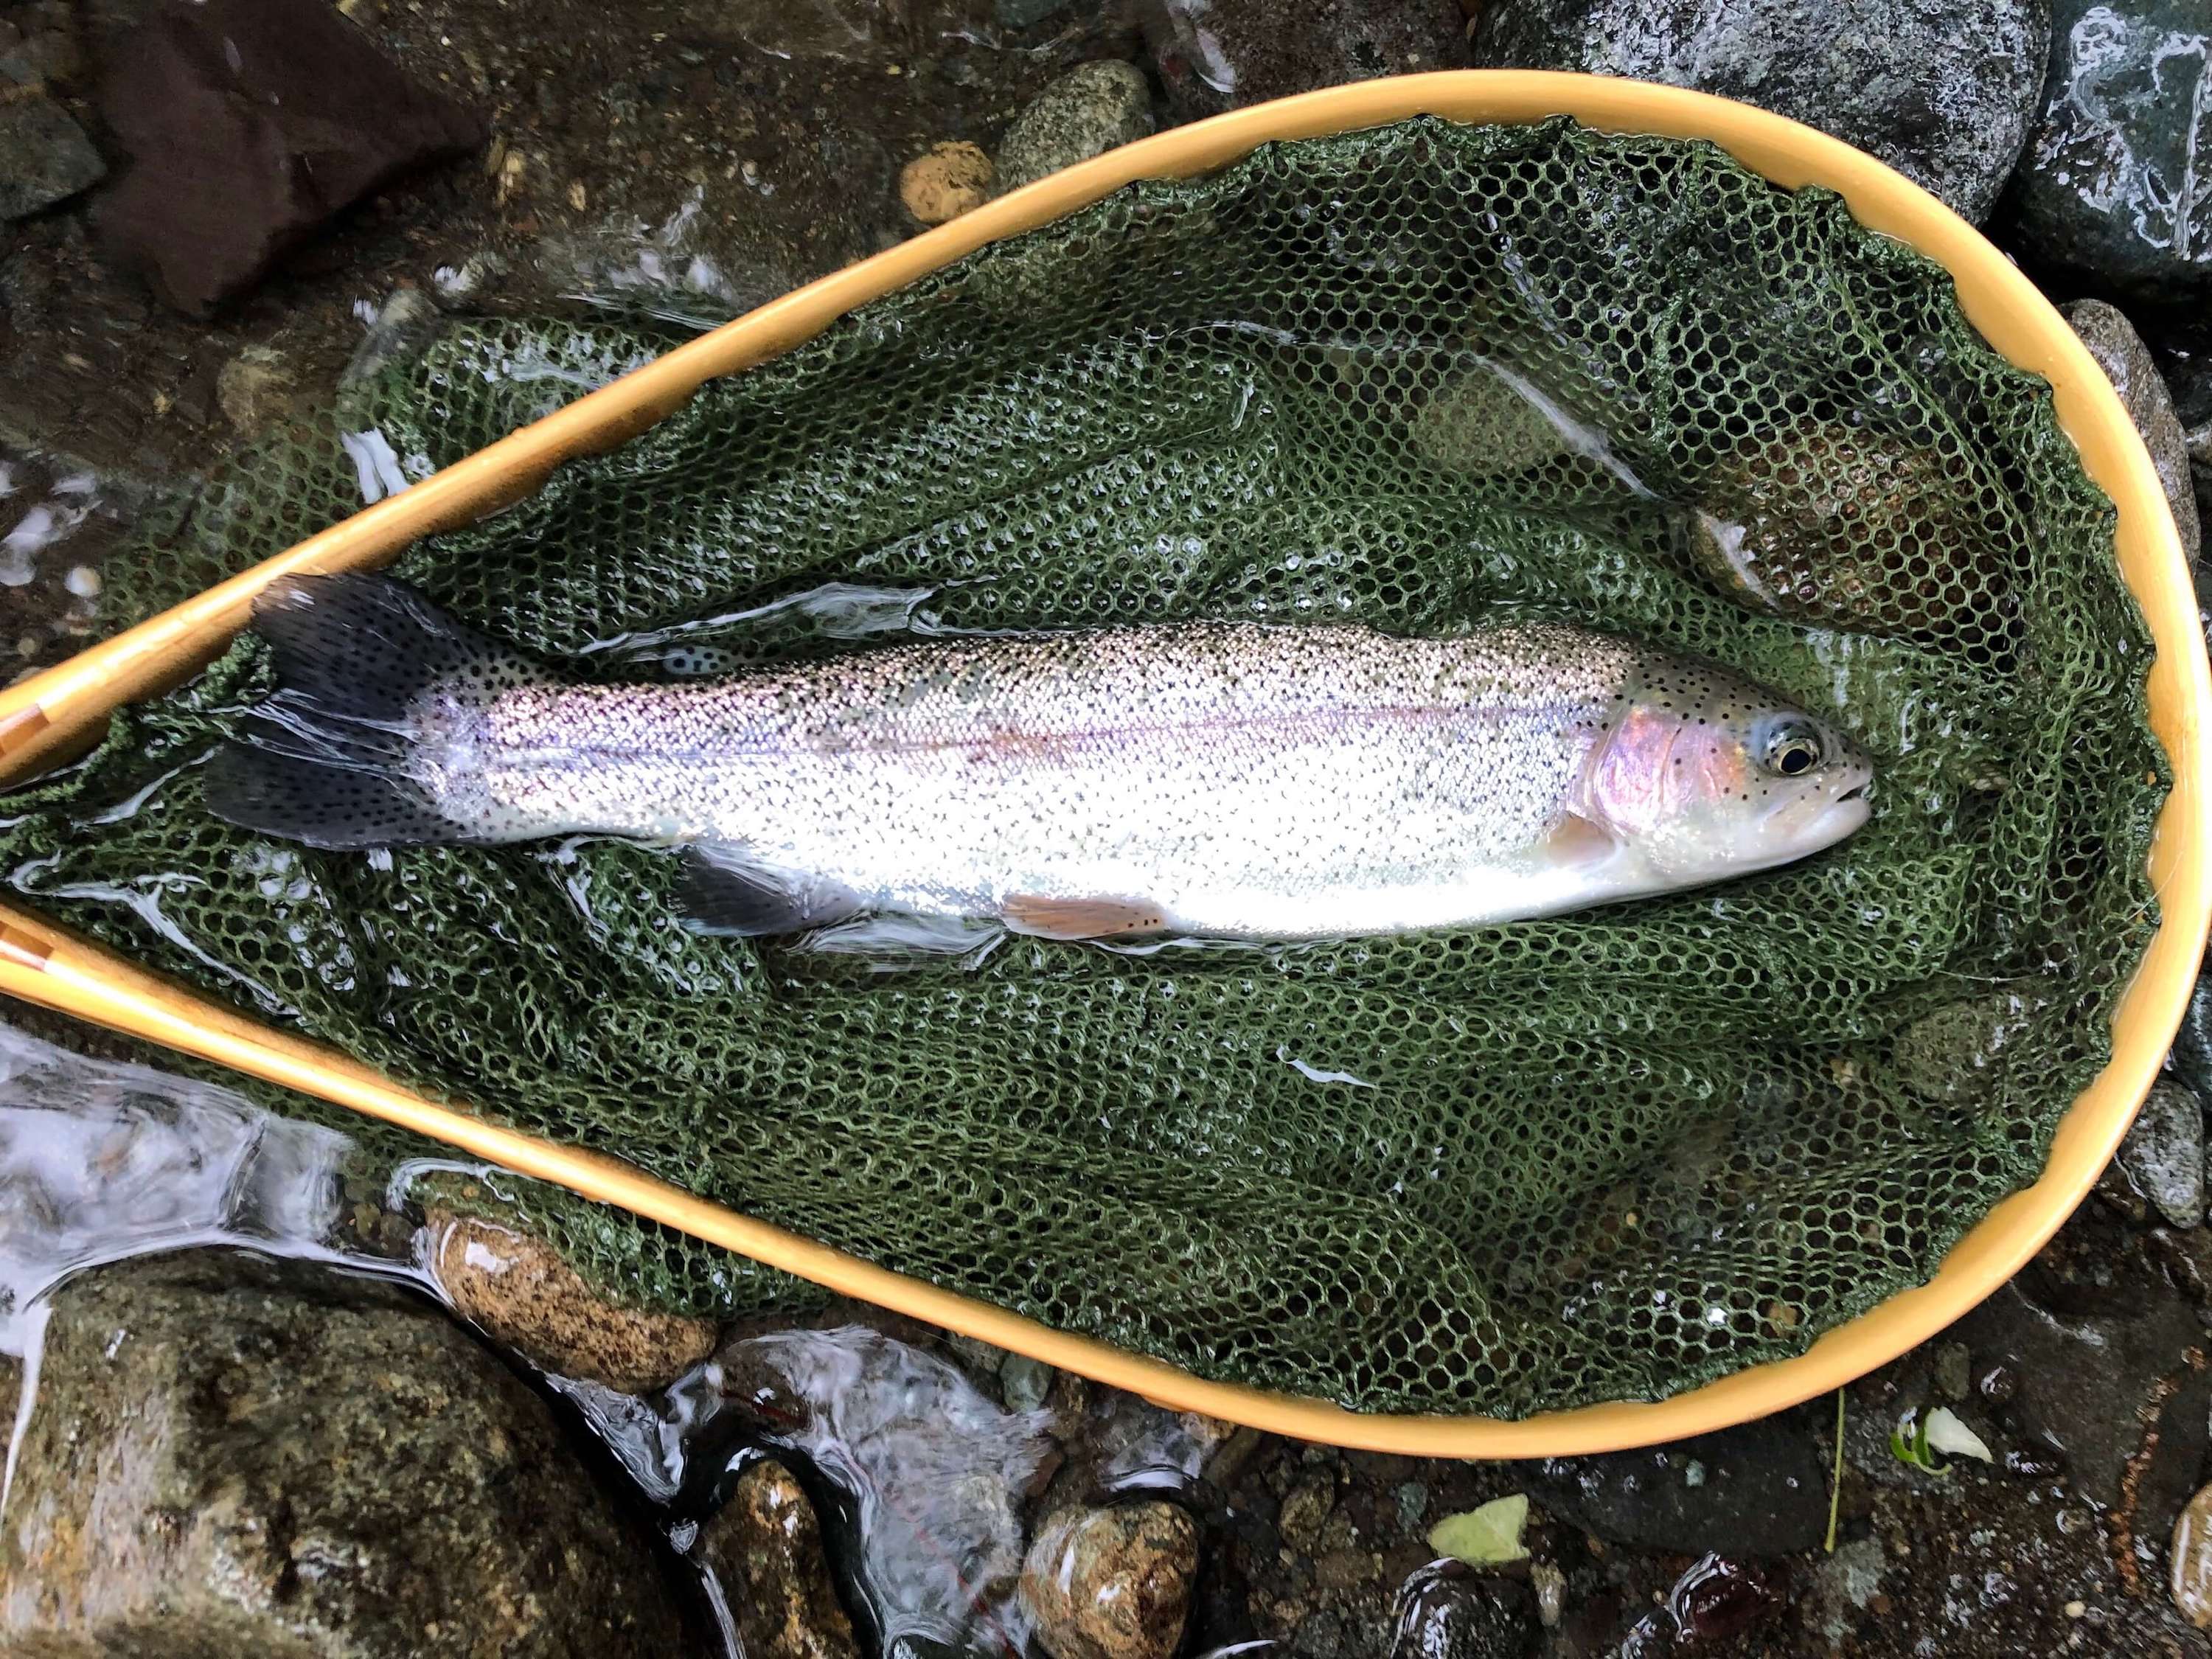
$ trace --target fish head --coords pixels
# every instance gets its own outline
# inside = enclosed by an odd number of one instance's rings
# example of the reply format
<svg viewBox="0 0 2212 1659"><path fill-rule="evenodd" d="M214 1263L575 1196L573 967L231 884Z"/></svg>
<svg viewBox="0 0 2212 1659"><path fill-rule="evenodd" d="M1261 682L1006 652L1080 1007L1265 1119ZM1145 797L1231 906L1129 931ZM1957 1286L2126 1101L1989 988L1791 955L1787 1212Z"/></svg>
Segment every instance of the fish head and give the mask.
<svg viewBox="0 0 2212 1659"><path fill-rule="evenodd" d="M1584 759L1574 810L1636 853L1669 886L1718 879L1793 861L1840 842L1868 818L1874 767L1867 755L1840 729L1724 669L1673 659L1646 659L1632 671L1608 720Z"/></svg>

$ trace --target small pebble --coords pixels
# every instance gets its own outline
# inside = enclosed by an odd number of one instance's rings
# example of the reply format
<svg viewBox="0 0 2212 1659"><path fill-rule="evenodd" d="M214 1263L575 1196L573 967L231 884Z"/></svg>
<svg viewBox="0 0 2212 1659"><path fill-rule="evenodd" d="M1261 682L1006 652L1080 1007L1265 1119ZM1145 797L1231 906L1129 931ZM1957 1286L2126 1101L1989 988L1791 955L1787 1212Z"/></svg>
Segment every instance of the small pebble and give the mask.
<svg viewBox="0 0 2212 1659"><path fill-rule="evenodd" d="M2086 1602L2077 1599L2066 1603L2063 1609L2065 1616L2070 1620L2078 1620L2085 1616L2087 1610Z"/></svg>
<svg viewBox="0 0 2212 1659"><path fill-rule="evenodd" d="M88 565L78 565L71 568L64 578L64 586L70 593L78 598L89 600L97 598L102 590L102 580L99 573Z"/></svg>
<svg viewBox="0 0 2212 1659"><path fill-rule="evenodd" d="M935 144L928 153L908 162L900 175L900 198L909 213L922 224L932 227L945 223L981 205L988 198L995 170L990 158L975 143L950 140Z"/></svg>
<svg viewBox="0 0 2212 1659"><path fill-rule="evenodd" d="M1529 1577L1536 1595L1539 1621L1544 1628L1555 1628L1559 1623L1564 1612L1566 1582L1563 1570L1553 1563L1539 1562L1530 1566Z"/></svg>

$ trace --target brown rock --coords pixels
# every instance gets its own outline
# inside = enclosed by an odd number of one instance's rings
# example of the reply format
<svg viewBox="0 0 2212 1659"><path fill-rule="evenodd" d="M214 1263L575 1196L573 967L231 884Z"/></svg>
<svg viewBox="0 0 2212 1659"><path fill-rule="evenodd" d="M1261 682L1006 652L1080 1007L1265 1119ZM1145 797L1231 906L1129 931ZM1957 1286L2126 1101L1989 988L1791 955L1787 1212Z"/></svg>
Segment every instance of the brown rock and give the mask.
<svg viewBox="0 0 2212 1659"><path fill-rule="evenodd" d="M2171 1585L2173 1600L2180 1613L2200 1629L2212 1629L2212 1485L2198 1491L2176 1521L2172 1537Z"/></svg>
<svg viewBox="0 0 2212 1659"><path fill-rule="evenodd" d="M33 1407L13 1460L8 1526L0 1531L0 1652L52 1659L310 1656L321 1659L412 1659L428 1653L533 1659L657 1659L684 1650L684 1619L646 1536L572 1450L550 1409L520 1378L428 1299L387 1282L225 1249L131 1260L72 1277L53 1293Z"/></svg>
<svg viewBox="0 0 2212 1659"><path fill-rule="evenodd" d="M433 1209L429 1213L432 1273L458 1311L547 1371L599 1382L623 1393L641 1394L672 1381L713 1353L718 1328L708 1321L623 1309L602 1299L547 1244L486 1220Z"/></svg>
<svg viewBox="0 0 2212 1659"><path fill-rule="evenodd" d="M1167 1659L1180 1641L1189 1608L1197 1560L1198 1529L1188 1513L1172 1504L1155 1500L1103 1509L1067 1512L1054 1519L1039 1533L1025 1559L1020 1589L1022 1602L1036 1626L1038 1639L1054 1659Z"/></svg>
<svg viewBox="0 0 2212 1659"><path fill-rule="evenodd" d="M698 1549L720 1584L747 1659L859 1659L853 1628L830 1580L816 1514L799 1482L783 1466L771 1461L757 1463L740 1479L728 1503L706 1524Z"/></svg>
<svg viewBox="0 0 2212 1659"><path fill-rule="evenodd" d="M942 224L981 204L989 196L994 174L994 162L978 146L967 142L950 141L937 143L928 153L908 162L900 175L900 196L909 214L927 227Z"/></svg>
<svg viewBox="0 0 2212 1659"><path fill-rule="evenodd" d="M132 163L101 204L102 233L118 261L142 272L167 304L198 315L253 285L277 259L346 208L414 169L473 149L484 137L477 120L449 99L403 75L362 32L330 7L287 0L165 0L119 46L100 94L101 114Z"/></svg>

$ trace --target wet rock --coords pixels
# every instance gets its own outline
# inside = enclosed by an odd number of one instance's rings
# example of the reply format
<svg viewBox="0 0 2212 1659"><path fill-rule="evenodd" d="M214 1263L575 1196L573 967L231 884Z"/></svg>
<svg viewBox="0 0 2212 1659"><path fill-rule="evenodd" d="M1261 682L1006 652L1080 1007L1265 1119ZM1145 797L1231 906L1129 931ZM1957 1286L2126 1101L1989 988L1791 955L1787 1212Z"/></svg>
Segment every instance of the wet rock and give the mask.
<svg viewBox="0 0 2212 1659"><path fill-rule="evenodd" d="M1531 1486L1538 1505L1609 1541L1686 1553L1717 1551L1784 1554L1812 1548L1825 1536L1828 1507L1825 1471L1814 1439L1793 1413L1661 1448L1584 1458L1546 1460Z"/></svg>
<svg viewBox="0 0 2212 1659"><path fill-rule="evenodd" d="M2123 313L2105 302L2087 299L2064 307L2067 319L2114 385L2147 447L2169 501L2185 557L2194 565L2202 552L2201 532L2185 434L2170 392L2148 347ZM2208 234L2212 234L2212 211L2207 211Z"/></svg>
<svg viewBox="0 0 2212 1659"><path fill-rule="evenodd" d="M145 276L167 304L198 315L253 285L282 257L351 204L414 170L474 149L484 137L477 121L449 98L403 75L362 33L331 8L273 0L161 3L118 48L101 93L101 113L131 163L101 203L101 230L114 257Z"/></svg>
<svg viewBox="0 0 2212 1659"><path fill-rule="evenodd" d="M1316 0L1316 3L1286 7L1261 0L1143 0L1144 33L1176 118L1188 120L1310 89L1383 76L1466 66L1465 15L1454 0Z"/></svg>
<svg viewBox="0 0 2212 1659"><path fill-rule="evenodd" d="M1474 33L1474 59L1481 66L1568 70L1656 81L1736 98L1819 128L1872 153L1978 222L1989 214L2028 136L2051 41L2047 0L1966 0L1938 7L1901 0L1865 0L1845 9L1778 0L1489 0Z"/></svg>
<svg viewBox="0 0 2212 1659"><path fill-rule="evenodd" d="M1142 73L1128 63L1101 59L1082 64L1045 89L1013 123L1001 143L997 158L996 192L1005 193L1150 134L1153 130L1150 85Z"/></svg>
<svg viewBox="0 0 2212 1659"><path fill-rule="evenodd" d="M2212 46L2203 0L2054 0L2049 70L2038 116L2010 195L2019 242L2036 258L2089 275L2113 289L2148 301L2180 301L2212 293L2212 179L2200 159L2212 150Z"/></svg>
<svg viewBox="0 0 2212 1659"><path fill-rule="evenodd" d="M134 1261L72 1279L53 1296L35 1405L15 1457L9 1525L0 1540L0 1643L60 1659L130 1653L308 1654L335 1659L396 1659L425 1651L544 1656L662 1656L684 1650L682 1624L651 1551L574 1455L539 1397L433 1304L391 1285L238 1252L210 1250Z"/></svg>
<svg viewBox="0 0 2212 1659"><path fill-rule="evenodd" d="M908 163L899 176L900 198L909 213L924 226L938 226L975 209L988 198L995 173L992 161L977 145L963 141L947 141L934 145L930 151Z"/></svg>
<svg viewBox="0 0 2212 1659"><path fill-rule="evenodd" d="M782 1465L771 1461L756 1463L739 1479L726 1504L702 1529L697 1550L717 1577L746 1659L858 1659L859 1650L850 1620L837 1597L825 1558L819 1524L811 1504L794 1476Z"/></svg>
<svg viewBox="0 0 2212 1659"><path fill-rule="evenodd" d="M1285 1496L1278 1516L1278 1528L1286 1544L1304 1553L1312 1554L1319 1548L1322 1534L1336 1500L1333 1473L1325 1469L1310 1473Z"/></svg>
<svg viewBox="0 0 2212 1659"><path fill-rule="evenodd" d="M1864 1612L1878 1590L1887 1567L1887 1555L1879 1539L1865 1538L1844 1543L1822 1561L1815 1577L1808 1612L1808 1623L1832 1644L1841 1644L1857 1626L1857 1615Z"/></svg>
<svg viewBox="0 0 2212 1659"><path fill-rule="evenodd" d="M484 1219L434 1209L428 1215L431 1270L458 1311L547 1371L599 1382L620 1392L639 1394L665 1385L705 1359L714 1350L719 1331L708 1321L620 1308L604 1300L546 1244Z"/></svg>
<svg viewBox="0 0 2212 1659"><path fill-rule="evenodd" d="M2212 1486L2199 1490L2176 1521L2171 1540L2171 1589L2175 1605L2184 1616L2199 1629L2212 1629Z"/></svg>
<svg viewBox="0 0 2212 1659"><path fill-rule="evenodd" d="M248 345L222 368L217 376L215 392L217 406L234 429L242 434L254 434L285 417L295 405L299 391L295 370L283 352L265 345Z"/></svg>
<svg viewBox="0 0 2212 1659"><path fill-rule="evenodd" d="M1036 1625L1039 1640L1054 1659L1168 1659L1181 1641L1197 1567L1198 1528L1179 1506L1158 1500L1063 1514L1045 1524L1027 1554L1021 1579L1021 1600Z"/></svg>
<svg viewBox="0 0 2212 1659"><path fill-rule="evenodd" d="M1767 1621L1784 1603L1775 1579L1759 1565L1708 1553L1683 1573L1668 1594L1662 1607L1636 1626L1621 1646L1622 1659L1657 1659L1660 1654L1694 1651L1747 1635Z"/></svg>
<svg viewBox="0 0 2212 1659"><path fill-rule="evenodd" d="M2126 1196L2138 1199L2172 1227L2193 1227L2203 1221L2205 1154L2203 1109L2193 1093L2178 1085L2162 1082L2153 1086L2115 1158L2112 1170L2124 1182Z"/></svg>
<svg viewBox="0 0 2212 1659"><path fill-rule="evenodd" d="M106 174L106 165L81 126L44 92L38 71L22 55L12 53L0 57L0 223L17 220L65 200L99 181Z"/></svg>
<svg viewBox="0 0 2212 1659"><path fill-rule="evenodd" d="M1518 1598L1509 1603L1507 1586L1489 1586L1457 1563L1438 1563L1425 1567L1410 1578L1401 1593L1395 1613L1390 1659L1522 1659L1534 1650L1538 1635Z"/></svg>
<svg viewBox="0 0 2212 1659"><path fill-rule="evenodd" d="M873 1330L854 1326L830 1330L781 1329L724 1342L711 1366L681 1386L713 1394L685 1395L696 1414L692 1432L725 1433L725 1416L744 1423L748 1438L801 1454L869 1520L857 1540L857 1572L870 1585L884 1652L896 1653L902 1639L942 1644L963 1631L996 1651L988 1635L1017 1592L1023 1565L1023 1524L1015 1505L1048 1479L1058 1458L1042 1416L1006 1413L945 1360Z"/></svg>

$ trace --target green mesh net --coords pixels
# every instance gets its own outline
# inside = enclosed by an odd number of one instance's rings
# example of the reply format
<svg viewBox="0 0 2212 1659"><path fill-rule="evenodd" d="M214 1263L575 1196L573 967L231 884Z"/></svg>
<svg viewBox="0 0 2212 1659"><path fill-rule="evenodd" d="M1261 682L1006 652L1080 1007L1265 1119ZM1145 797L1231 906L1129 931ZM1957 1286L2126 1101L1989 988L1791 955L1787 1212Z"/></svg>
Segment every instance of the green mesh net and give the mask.
<svg viewBox="0 0 2212 1659"><path fill-rule="evenodd" d="M1717 889L1506 927L1282 949L1148 952L1016 939L981 963L903 970L687 932L674 921L675 858L612 839L370 855L312 853L217 823L201 805L200 763L268 686L262 648L246 640L182 693L122 714L101 751L5 807L4 866L32 905L170 973L510 1125L616 1154L712 1199L901 1271L1207 1375L1377 1409L1506 1414L1669 1392L1778 1355L1926 1275L1960 1231L2038 1172L2057 1117L2106 1057L2108 1014L2153 926L2143 859L2166 775L2142 716L2147 639L2113 564L2110 512L2054 423L2046 386L2000 361L1966 324L1938 268L1858 226L1830 193L1778 191L1701 143L1431 122L1265 149L1204 179L1141 185L879 301L482 524L416 548L399 572L485 629L600 678L693 673L842 648L868 629L1064 627L1194 617L1345 617L1416 633L1526 615L1561 616L1723 660L1853 730L1881 769L1874 821L1828 855ZM605 380L669 343L627 323L470 325L222 474L133 580L137 612L173 601ZM542 1193L533 1212L581 1269L631 1301L702 1313L806 1292L696 1242Z"/></svg>

